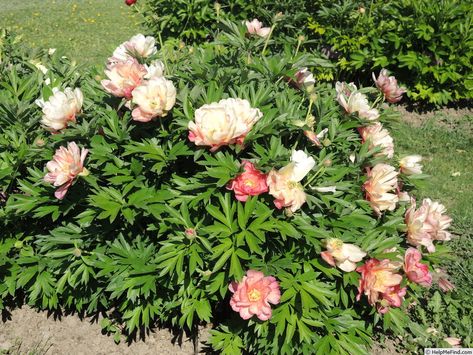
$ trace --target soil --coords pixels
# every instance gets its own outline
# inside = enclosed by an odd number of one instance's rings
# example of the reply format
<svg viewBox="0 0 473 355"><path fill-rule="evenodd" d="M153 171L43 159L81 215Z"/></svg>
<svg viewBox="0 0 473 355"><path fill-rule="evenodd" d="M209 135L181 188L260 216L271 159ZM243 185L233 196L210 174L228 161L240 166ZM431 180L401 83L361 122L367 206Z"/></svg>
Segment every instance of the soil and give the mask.
<svg viewBox="0 0 473 355"><path fill-rule="evenodd" d="M99 324L88 319L81 320L77 315L62 316L57 320L46 312L38 312L26 306L11 311L10 318L0 324L0 354L18 354L51 355L55 354L80 355L121 355L125 354L154 355L158 354L167 355L189 355L194 354L194 347L191 339L183 338L180 345L173 334L168 329L157 329L149 333L145 341L139 340L128 344L123 341L119 344L115 344L112 336L103 335ZM204 338L206 334L204 329L203 334Z"/></svg>

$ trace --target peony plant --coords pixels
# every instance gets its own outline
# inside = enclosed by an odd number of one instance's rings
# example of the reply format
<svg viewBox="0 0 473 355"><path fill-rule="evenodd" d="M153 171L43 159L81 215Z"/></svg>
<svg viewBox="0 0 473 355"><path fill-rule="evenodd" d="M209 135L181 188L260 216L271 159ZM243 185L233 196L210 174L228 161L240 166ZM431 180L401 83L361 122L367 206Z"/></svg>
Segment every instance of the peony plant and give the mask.
<svg viewBox="0 0 473 355"><path fill-rule="evenodd" d="M382 90L357 88L353 83L339 83L334 87L315 83L307 72L308 54L295 53L290 45L282 51L272 50L269 42L247 35L247 25L227 22L215 42L196 47L161 46L158 52L155 40L139 34L118 47L106 61L104 72L94 72L76 84L67 78L53 78L55 87L80 87L83 98L78 119L63 119L64 125L52 132L41 121L44 113L33 103L53 86L41 81L41 89L31 92L32 121L20 126L26 158L2 155L2 168L10 172L12 160L20 174L2 182L2 223L7 232L8 262L1 284L14 285L0 291L5 298L21 291L29 304L48 309L68 308L80 312L106 314L101 326L119 339L122 331L131 336L159 320L195 332L199 324L211 327L209 345L215 351L230 354L245 353L366 353L381 318L384 329L401 333L410 326L405 312L421 296L421 288L430 286L435 278L446 288L445 278L433 274L440 255L447 254L450 220L441 204L425 199L421 207L400 197L403 192L413 196L411 179L419 177L418 158L406 158L399 166L389 128L390 111L380 104L387 96ZM58 100L57 112L69 112L72 101Z"/></svg>

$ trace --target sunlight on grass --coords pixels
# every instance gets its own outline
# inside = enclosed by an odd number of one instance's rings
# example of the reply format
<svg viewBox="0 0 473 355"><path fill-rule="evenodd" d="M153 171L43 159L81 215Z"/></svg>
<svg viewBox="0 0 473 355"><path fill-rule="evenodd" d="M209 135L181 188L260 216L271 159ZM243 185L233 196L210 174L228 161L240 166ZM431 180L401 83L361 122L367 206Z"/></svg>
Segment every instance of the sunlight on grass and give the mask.
<svg viewBox="0 0 473 355"><path fill-rule="evenodd" d="M91 0L87 1L47 0L14 0L4 1L0 0L2 4L2 16L0 16L0 27L8 26L15 32L23 36L25 44L38 48L59 48L66 55L84 64L96 64L103 63L117 45L142 30L139 24L139 19L137 14L120 0Z"/></svg>

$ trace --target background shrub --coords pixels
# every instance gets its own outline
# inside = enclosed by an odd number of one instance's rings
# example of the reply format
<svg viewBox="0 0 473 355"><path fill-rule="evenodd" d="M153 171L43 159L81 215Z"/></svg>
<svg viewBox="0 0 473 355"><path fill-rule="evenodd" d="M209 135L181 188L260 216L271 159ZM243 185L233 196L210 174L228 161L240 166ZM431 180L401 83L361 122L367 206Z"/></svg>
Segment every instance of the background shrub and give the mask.
<svg viewBox="0 0 473 355"><path fill-rule="evenodd" d="M428 0L374 1L337 1L321 0L311 1L301 0L279 1L223 1L215 4L204 1L188 1L147 0L141 4L147 27L157 35L160 31L165 38L174 37L189 42L202 42L210 39L218 28L218 20L223 18L241 21L257 17L269 26L273 24L275 14L281 11L284 15L275 29L275 37L296 39L296 34L306 35L300 50L316 51L328 57L335 65L335 69L324 68L316 73L318 80L343 80L359 82L368 86L372 71L377 73L383 68L389 69L408 90L408 95L411 100L439 106L473 98L473 18L470 0L445 0L432 2Z"/></svg>

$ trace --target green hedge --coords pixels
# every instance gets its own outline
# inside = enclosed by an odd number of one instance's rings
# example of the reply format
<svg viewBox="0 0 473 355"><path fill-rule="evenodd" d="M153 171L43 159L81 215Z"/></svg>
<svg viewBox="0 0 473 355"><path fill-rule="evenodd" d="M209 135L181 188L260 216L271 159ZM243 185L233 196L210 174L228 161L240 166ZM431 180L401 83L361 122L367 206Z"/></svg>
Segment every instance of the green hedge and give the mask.
<svg viewBox="0 0 473 355"><path fill-rule="evenodd" d="M228 19L242 21L258 18L267 26L273 25L275 15L280 12L284 14L275 29L273 39L282 42L295 38L298 34L306 36L301 49L307 51L316 51L325 55L333 62L335 68L319 70L318 80L348 80L370 85L371 72L378 72L383 68L389 69L408 90L410 101L439 106L473 99L473 17L470 0L452 0L432 1L428 0L372 1L319 0L257 1L224 1L213 3L202 0L193 1L187 0L149 0L138 1L137 8L143 13L146 26L157 35L161 32L164 38L174 37L187 42L204 42L212 38L218 30L219 19Z"/></svg>

